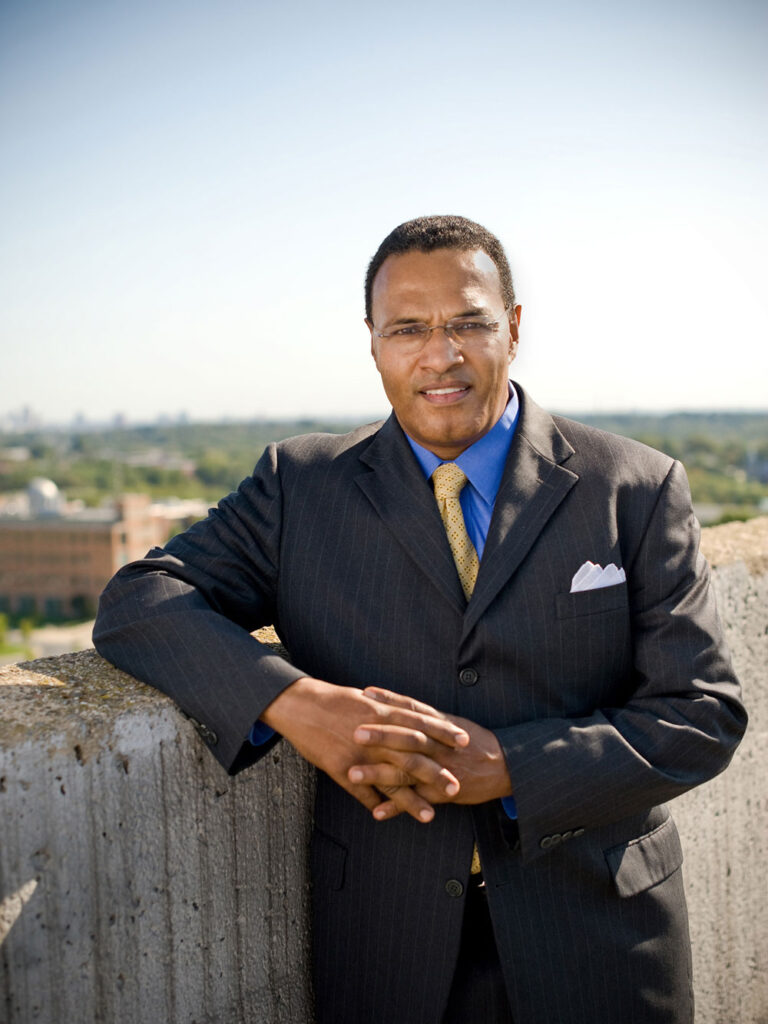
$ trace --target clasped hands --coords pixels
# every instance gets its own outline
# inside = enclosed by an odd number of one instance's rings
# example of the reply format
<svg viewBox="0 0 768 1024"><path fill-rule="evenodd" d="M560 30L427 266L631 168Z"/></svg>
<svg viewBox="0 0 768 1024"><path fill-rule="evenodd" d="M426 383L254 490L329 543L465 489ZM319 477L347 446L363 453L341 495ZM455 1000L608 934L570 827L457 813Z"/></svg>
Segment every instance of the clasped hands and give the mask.
<svg viewBox="0 0 768 1024"><path fill-rule="evenodd" d="M512 794L512 788L498 739L492 731L468 720L446 714L420 701L376 686L363 690L341 686L304 676L281 693L264 712L261 719L289 740L302 756L320 768L383 822L405 812L424 824L434 819L434 804L449 802L473 804Z"/></svg>

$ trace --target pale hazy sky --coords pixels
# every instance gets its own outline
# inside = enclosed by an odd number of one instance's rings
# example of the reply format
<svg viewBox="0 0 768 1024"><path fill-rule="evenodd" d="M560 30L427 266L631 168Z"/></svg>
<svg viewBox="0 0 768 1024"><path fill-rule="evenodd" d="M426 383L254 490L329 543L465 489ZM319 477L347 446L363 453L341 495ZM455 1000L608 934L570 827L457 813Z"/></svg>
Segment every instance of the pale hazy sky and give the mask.
<svg viewBox="0 0 768 1024"><path fill-rule="evenodd" d="M362 282L367 261L385 234L400 221L425 213L461 213L498 233L510 255L523 314L520 354L512 372L541 404L558 411L768 407L768 60L768 5L760 0L537 3L452 0L389 0L388 4L171 0L5 0L0 6L0 312L2 335L0 416L27 403L50 420L66 420L79 411L96 420L121 410L133 421L186 409L194 417L238 416L381 415L387 407L372 361L363 317Z"/></svg>

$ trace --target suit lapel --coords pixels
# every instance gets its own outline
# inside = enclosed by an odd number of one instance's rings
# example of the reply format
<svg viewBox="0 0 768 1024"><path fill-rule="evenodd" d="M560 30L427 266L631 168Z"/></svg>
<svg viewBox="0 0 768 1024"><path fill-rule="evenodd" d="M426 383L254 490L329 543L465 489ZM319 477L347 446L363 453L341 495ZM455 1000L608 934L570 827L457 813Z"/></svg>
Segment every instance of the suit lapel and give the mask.
<svg viewBox="0 0 768 1024"><path fill-rule="evenodd" d="M430 579L443 596L460 614L464 614L466 604L446 535L432 491L393 413L361 456L361 461L371 468L356 477L356 482L373 506L384 523L420 570Z"/></svg>
<svg viewBox="0 0 768 1024"><path fill-rule="evenodd" d="M447 600L464 618L464 637L471 630L504 585L514 573L563 499L578 480L578 476L562 465L574 450L557 428L551 416L533 402L516 383L520 404L520 415L499 490L474 593L466 606L455 565L433 494L393 413L359 459L370 468L356 477L356 481L398 543Z"/></svg>
<svg viewBox="0 0 768 1024"><path fill-rule="evenodd" d="M476 585L464 619L464 636L470 631L518 567L554 512L578 479L578 475L560 465L573 454L573 449L557 428L551 417L531 400L519 386L515 385L520 398L520 415L497 497Z"/></svg>

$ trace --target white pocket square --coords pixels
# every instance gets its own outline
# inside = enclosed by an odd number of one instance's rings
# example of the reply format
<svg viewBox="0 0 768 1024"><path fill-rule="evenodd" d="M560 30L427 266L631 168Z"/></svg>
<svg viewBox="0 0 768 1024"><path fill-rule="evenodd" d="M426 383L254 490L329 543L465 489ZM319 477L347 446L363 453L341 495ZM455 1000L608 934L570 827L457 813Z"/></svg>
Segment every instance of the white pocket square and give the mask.
<svg viewBox="0 0 768 1024"><path fill-rule="evenodd" d="M572 593L608 587L626 582L626 576L623 568L618 568L615 564L611 563L604 568L587 560L578 570L573 577L570 592Z"/></svg>

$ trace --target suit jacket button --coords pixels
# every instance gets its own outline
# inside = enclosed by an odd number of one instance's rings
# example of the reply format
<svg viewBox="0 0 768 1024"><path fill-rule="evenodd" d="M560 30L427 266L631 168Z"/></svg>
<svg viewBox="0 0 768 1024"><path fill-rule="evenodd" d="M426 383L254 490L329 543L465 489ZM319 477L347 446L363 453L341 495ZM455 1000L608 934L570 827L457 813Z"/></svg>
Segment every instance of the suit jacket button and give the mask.
<svg viewBox="0 0 768 1024"><path fill-rule="evenodd" d="M191 723L195 729L204 741L211 745L216 745L218 742L217 734L206 725L200 722L192 716L188 716Z"/></svg>
<svg viewBox="0 0 768 1024"><path fill-rule="evenodd" d="M552 844L552 836L546 836L541 839L539 844L541 849L548 849Z"/></svg>
<svg viewBox="0 0 768 1024"><path fill-rule="evenodd" d="M462 685L467 686L472 686L476 684L478 680L478 674L476 670L472 668L463 668L459 675L459 680Z"/></svg>
<svg viewBox="0 0 768 1024"><path fill-rule="evenodd" d="M572 830L566 830L562 835L562 840L565 841L569 839L573 836L573 834Z"/></svg>
<svg viewBox="0 0 768 1024"><path fill-rule="evenodd" d="M445 890L448 895L453 898L458 898L462 896L464 891L464 887L460 881L456 879L449 879L445 884Z"/></svg>
<svg viewBox="0 0 768 1024"><path fill-rule="evenodd" d="M580 836L584 834L584 828L579 827L581 828L574 829L573 832L573 837L575 838Z"/></svg>
<svg viewBox="0 0 768 1024"><path fill-rule="evenodd" d="M558 833L554 833L550 838L551 842L551 846L556 846L562 842L563 836Z"/></svg>

